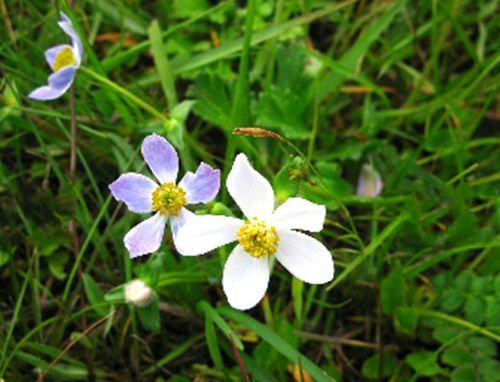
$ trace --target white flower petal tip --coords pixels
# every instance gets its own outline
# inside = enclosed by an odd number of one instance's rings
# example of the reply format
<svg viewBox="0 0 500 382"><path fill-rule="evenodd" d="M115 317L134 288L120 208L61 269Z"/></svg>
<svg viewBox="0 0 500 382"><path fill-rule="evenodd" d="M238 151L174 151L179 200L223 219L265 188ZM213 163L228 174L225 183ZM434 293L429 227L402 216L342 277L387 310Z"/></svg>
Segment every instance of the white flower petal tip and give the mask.
<svg viewBox="0 0 500 382"><path fill-rule="evenodd" d="M272 217L272 223L279 229L298 229L313 232L318 232L322 230L326 215L326 210L325 206L313 203L305 199L296 197L297 198L290 198L275 210Z"/></svg>
<svg viewBox="0 0 500 382"><path fill-rule="evenodd" d="M177 177L179 166L179 162L177 154L173 146L164 138L156 134L151 134L145 138L142 144L141 151L144 159L148 165L151 171L160 182L161 183L175 183Z"/></svg>
<svg viewBox="0 0 500 382"><path fill-rule="evenodd" d="M152 211L152 194L158 186L154 181L140 174L134 173L124 173L120 177L108 186L114 198L118 201L123 201L127 206L130 211L138 213L146 213Z"/></svg>
<svg viewBox="0 0 500 382"><path fill-rule="evenodd" d="M222 282L224 291L228 299L228 303L235 309L244 310L250 309L257 305L263 298L267 289L270 275L270 267L267 258L256 258L247 254L239 244L231 253L224 267L223 278Z"/></svg>
<svg viewBox="0 0 500 382"><path fill-rule="evenodd" d="M312 284L323 284L332 280L334 276L334 264L331 254L325 246L313 237L297 232L284 230L279 232L280 238L280 244L276 256L277 260L294 276L303 281Z"/></svg>
<svg viewBox="0 0 500 382"><path fill-rule="evenodd" d="M214 199L220 188L220 170L214 169L205 163L201 163L195 173L187 172L178 185L186 192L188 204L207 203Z"/></svg>
<svg viewBox="0 0 500 382"><path fill-rule="evenodd" d="M236 157L231 170L227 178L227 186L228 192L247 218L250 219L255 217L266 220L270 217L274 209L274 192L269 182L258 172L253 168L244 154L240 153Z"/></svg>
<svg viewBox="0 0 500 382"><path fill-rule="evenodd" d="M124 292L125 296L125 301L133 306L144 307L150 304L153 293L153 290L141 280L136 279L131 281L126 284Z"/></svg>
<svg viewBox="0 0 500 382"><path fill-rule="evenodd" d="M358 196L368 197L371 198L376 197L381 194L383 187L383 182L380 175L374 167L370 164L365 164L362 168L358 182L357 193Z"/></svg>
<svg viewBox="0 0 500 382"><path fill-rule="evenodd" d="M60 15L61 21L71 23L71 21L67 15L62 11L60 11Z"/></svg>
<svg viewBox="0 0 500 382"><path fill-rule="evenodd" d="M175 240L175 244L178 251L181 255L188 256L196 256L204 254L226 244L236 241L236 233L238 229L244 222L235 218L217 215L203 215L201 216L193 215L182 225L177 234Z"/></svg>
<svg viewBox="0 0 500 382"><path fill-rule="evenodd" d="M162 241L167 218L158 213L148 219L138 224L134 227L125 235L124 240L125 246L129 252L129 255L131 259L157 251L160 247Z"/></svg>

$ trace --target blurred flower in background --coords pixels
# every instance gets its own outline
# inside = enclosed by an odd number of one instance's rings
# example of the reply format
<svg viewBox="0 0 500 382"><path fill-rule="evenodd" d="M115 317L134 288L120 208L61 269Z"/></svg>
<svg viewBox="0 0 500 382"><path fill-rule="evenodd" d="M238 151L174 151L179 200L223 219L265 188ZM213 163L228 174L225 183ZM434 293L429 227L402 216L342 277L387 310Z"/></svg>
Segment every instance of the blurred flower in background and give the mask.
<svg viewBox="0 0 500 382"><path fill-rule="evenodd" d="M379 173L377 171L371 164L365 164L362 168L358 182L357 193L358 196L370 197L375 197L379 195L382 191L383 187L383 183Z"/></svg>
<svg viewBox="0 0 500 382"><path fill-rule="evenodd" d="M71 45L65 44L58 45L50 48L45 51L45 57L53 72L48 78L48 85L42 86L32 91L27 97L38 100L45 101L56 99L63 95L69 89L73 82L77 70L81 64L83 53L83 48L81 40L74 28L70 19L61 11L61 19L58 23L59 27L71 38Z"/></svg>

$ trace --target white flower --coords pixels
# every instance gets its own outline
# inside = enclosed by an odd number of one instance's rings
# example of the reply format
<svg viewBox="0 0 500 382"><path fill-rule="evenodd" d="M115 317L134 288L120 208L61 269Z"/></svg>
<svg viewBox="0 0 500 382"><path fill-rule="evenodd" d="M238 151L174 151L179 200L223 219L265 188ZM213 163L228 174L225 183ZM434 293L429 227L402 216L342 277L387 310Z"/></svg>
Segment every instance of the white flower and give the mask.
<svg viewBox="0 0 500 382"><path fill-rule="evenodd" d="M135 306L144 307L150 303L153 292L151 288L142 281L138 279L135 279L126 284L125 289L125 298L126 302Z"/></svg>
<svg viewBox="0 0 500 382"><path fill-rule="evenodd" d="M358 182L357 195L371 198L379 195L382 191L383 187L383 183L381 178L379 174L375 168L370 164L365 164L362 168Z"/></svg>
<svg viewBox="0 0 500 382"><path fill-rule="evenodd" d="M295 230L317 232L322 229L326 211L324 206L318 205L301 198L291 198L274 210L274 192L269 182L251 166L245 154L239 154L236 158L227 179L227 187L230 194L245 216L247 221L231 217L209 215L192 217L179 231L175 246L182 255L194 256L206 253L216 248L238 240L238 245L234 248L225 265L223 275L223 287L230 305L238 309L244 310L252 308L262 299L267 289L270 275L270 259L273 255L294 276L308 283L315 284L322 284L331 280L335 272L331 254L325 246L312 237Z"/></svg>

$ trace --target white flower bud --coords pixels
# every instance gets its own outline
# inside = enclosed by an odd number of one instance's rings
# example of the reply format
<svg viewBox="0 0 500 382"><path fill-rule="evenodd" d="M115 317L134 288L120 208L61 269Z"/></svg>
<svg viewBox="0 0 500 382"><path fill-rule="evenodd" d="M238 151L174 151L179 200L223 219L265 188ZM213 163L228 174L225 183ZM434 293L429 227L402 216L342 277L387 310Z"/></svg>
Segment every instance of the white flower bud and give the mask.
<svg viewBox="0 0 500 382"><path fill-rule="evenodd" d="M370 197L375 197L379 195L382 191L383 187L383 183L381 178L379 174L375 168L370 164L365 164L362 168L360 176L358 181L357 194L359 196Z"/></svg>
<svg viewBox="0 0 500 382"><path fill-rule="evenodd" d="M144 307L150 303L153 292L151 288L142 281L138 279L136 279L129 282L125 287L125 298L126 302L135 306Z"/></svg>

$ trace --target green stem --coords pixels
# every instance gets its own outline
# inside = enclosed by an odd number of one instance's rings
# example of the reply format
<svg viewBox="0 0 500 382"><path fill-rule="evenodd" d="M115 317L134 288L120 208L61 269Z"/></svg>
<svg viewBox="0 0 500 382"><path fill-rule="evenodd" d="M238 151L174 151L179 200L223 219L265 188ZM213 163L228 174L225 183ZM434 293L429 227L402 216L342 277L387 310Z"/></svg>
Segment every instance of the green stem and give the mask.
<svg viewBox="0 0 500 382"><path fill-rule="evenodd" d="M458 326L461 326L472 331L479 333L500 343L500 336L486 329L476 325L468 321L455 317L442 313L434 311L419 311L419 315L431 318L435 318L454 324Z"/></svg>
<svg viewBox="0 0 500 382"><path fill-rule="evenodd" d="M130 101L134 103L141 108L163 121L167 121L167 117L150 105L136 96L134 94L123 88L114 82L101 75L86 67L80 67L80 71L84 73L90 77L107 86L114 90L123 96Z"/></svg>

